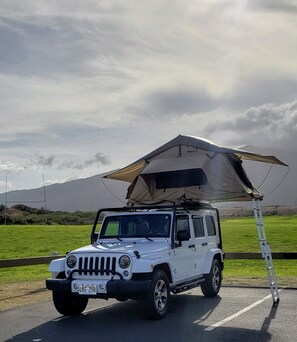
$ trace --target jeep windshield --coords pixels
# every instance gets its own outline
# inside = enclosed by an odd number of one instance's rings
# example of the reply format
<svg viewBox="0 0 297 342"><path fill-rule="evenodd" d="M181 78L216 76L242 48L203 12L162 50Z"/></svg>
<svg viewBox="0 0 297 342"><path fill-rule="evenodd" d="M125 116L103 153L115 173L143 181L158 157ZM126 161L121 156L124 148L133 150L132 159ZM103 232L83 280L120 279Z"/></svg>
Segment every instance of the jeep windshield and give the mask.
<svg viewBox="0 0 297 342"><path fill-rule="evenodd" d="M100 239L114 238L118 239L125 238L139 238L143 237L148 239L154 237L156 238L169 237L170 233L171 215L167 214L156 214L150 213L148 214L139 214L119 215L115 215L106 217L103 223L100 234Z"/></svg>

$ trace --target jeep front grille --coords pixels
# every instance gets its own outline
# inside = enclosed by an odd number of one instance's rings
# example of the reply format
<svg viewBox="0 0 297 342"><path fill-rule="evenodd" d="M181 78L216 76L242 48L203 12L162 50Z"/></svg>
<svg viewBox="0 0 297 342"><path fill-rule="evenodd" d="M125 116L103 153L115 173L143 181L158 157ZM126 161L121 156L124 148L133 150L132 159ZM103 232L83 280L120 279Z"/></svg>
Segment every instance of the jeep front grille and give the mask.
<svg viewBox="0 0 297 342"><path fill-rule="evenodd" d="M81 270L77 273L80 275L94 275L98 276L99 275L103 276L104 275L110 276L113 274L112 273L108 271L116 271L116 257L79 257L78 264L78 269Z"/></svg>

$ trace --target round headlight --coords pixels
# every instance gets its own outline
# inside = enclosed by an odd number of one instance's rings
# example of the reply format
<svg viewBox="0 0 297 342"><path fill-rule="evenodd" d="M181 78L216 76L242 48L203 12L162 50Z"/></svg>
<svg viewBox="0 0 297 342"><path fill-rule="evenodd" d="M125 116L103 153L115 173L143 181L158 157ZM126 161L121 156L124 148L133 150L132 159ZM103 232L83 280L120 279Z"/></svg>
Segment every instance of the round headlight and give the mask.
<svg viewBox="0 0 297 342"><path fill-rule="evenodd" d="M67 266L70 268L74 268L76 266L77 260L75 256L74 255L70 255L67 259Z"/></svg>
<svg viewBox="0 0 297 342"><path fill-rule="evenodd" d="M129 256L125 255L124 255L120 257L119 262L119 266L124 269L128 268L130 266L131 262L131 260Z"/></svg>

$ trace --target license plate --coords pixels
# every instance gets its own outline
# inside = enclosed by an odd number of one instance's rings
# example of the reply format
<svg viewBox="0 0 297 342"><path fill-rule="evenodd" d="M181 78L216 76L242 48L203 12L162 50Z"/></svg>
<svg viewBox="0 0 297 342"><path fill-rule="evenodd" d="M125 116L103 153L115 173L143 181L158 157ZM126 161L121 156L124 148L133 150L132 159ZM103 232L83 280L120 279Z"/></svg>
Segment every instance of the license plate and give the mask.
<svg viewBox="0 0 297 342"><path fill-rule="evenodd" d="M97 289L95 284L81 284L79 290L79 294L84 295L96 295L97 293Z"/></svg>

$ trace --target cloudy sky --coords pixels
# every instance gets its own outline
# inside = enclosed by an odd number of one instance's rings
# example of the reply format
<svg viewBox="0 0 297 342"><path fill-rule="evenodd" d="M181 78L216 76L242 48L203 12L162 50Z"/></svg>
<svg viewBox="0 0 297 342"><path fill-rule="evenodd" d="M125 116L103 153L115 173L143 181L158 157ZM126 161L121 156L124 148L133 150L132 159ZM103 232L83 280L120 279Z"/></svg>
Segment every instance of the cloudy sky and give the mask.
<svg viewBox="0 0 297 342"><path fill-rule="evenodd" d="M7 176L8 191L41 186L43 174L47 184L99 174L128 164L181 133L207 138L217 143L234 147L249 145L297 151L297 3L293 0L259 0L255 1L207 0L118 0L83 0L79 1L63 0L0 0L0 113L1 117L0 144L0 192L4 192Z"/></svg>

